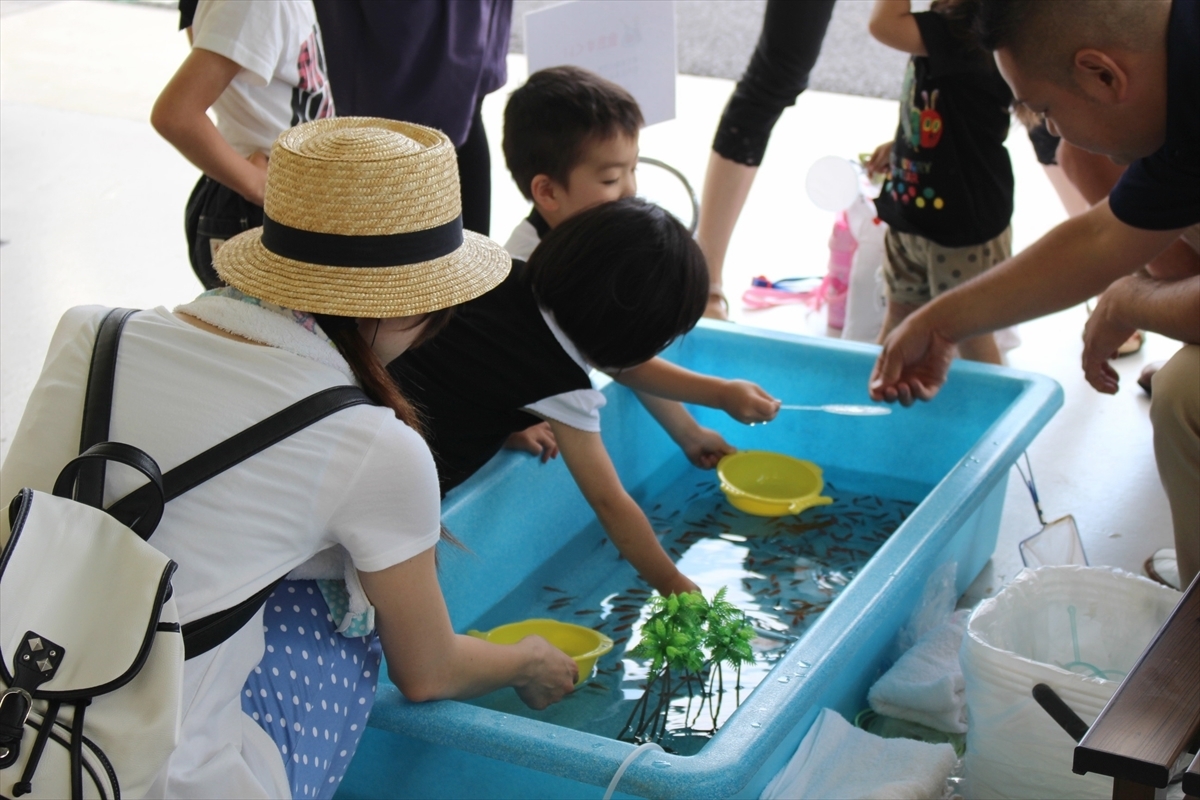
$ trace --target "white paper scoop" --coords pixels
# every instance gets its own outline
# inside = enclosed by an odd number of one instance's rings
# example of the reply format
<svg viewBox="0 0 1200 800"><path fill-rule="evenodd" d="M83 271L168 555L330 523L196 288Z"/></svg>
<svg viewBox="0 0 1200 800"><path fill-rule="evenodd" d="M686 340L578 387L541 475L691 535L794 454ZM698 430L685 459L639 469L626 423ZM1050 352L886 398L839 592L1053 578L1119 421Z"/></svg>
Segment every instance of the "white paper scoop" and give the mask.
<svg viewBox="0 0 1200 800"><path fill-rule="evenodd" d="M780 406L780 410L816 411L834 414L853 416L872 416L887 415L893 412L889 406L875 405L853 405L841 404L807 405L784 404Z"/></svg>

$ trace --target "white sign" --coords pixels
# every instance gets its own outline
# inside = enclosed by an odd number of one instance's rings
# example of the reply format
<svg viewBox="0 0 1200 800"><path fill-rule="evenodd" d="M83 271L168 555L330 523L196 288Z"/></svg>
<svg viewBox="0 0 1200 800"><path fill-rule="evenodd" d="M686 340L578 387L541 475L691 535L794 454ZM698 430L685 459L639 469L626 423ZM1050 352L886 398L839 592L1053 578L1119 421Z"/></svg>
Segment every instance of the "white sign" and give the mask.
<svg viewBox="0 0 1200 800"><path fill-rule="evenodd" d="M620 85L632 94L639 104L647 125L673 119L675 114L676 42L674 1L661 0L573 0L568 2L527 13L525 17L525 47L530 73L549 67L567 64L586 68Z"/></svg>

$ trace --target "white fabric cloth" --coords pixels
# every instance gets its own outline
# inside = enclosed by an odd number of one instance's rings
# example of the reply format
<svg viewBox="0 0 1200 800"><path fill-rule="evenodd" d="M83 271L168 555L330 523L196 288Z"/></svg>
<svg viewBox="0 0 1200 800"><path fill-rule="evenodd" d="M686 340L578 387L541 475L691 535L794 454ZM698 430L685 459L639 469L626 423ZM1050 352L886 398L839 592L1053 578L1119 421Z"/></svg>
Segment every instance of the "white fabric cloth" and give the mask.
<svg viewBox="0 0 1200 800"><path fill-rule="evenodd" d="M358 570L375 572L406 560L436 545L440 529L439 491L434 463L425 442L384 407L360 406L337 412L170 502L151 543L180 564L173 583L181 620L185 623L231 606L336 544L346 548ZM200 329L160 308L136 313L127 323L120 344L109 438L139 447L154 457L164 471L312 393L348 382L346 371L282 349L234 341ZM289 796L283 766L270 738L240 711L239 691L265 650L260 616L221 646L185 664L180 742L154 790L155 797L244 797ZM23 485L49 492L61 467L77 453L84 388L95 335L106 309L93 306L72 309L63 315L0 474L0 495L12 497ZM129 469L109 468L105 504L122 497L143 481ZM318 337L285 319L297 335ZM261 316L274 312L246 306Z"/></svg>
<svg viewBox="0 0 1200 800"><path fill-rule="evenodd" d="M957 612L945 622L926 632L868 691L868 703L877 714L919 723L944 732L967 733L967 712L965 698L965 682L959 658L960 651L970 611L965 609Z"/></svg>
<svg viewBox="0 0 1200 800"><path fill-rule="evenodd" d="M579 430L596 433L600 432L600 409L606 404L606 399L602 393L593 388L568 392L542 399L522 408L538 417L559 422ZM504 248L515 259L525 261L541 241L537 231L528 219L524 219L516 226ZM541 309L542 316L555 338L572 360L586 372L590 373L592 367L562 330L548 311Z"/></svg>
<svg viewBox="0 0 1200 800"><path fill-rule="evenodd" d="M906 739L886 739L856 728L831 709L824 707L786 767L767 786L760 797L764 800L811 798L826 800L928 800L944 796L945 783L956 763L955 750L948 744L932 744Z"/></svg>
<svg viewBox="0 0 1200 800"><path fill-rule="evenodd" d="M540 242L540 237L534 225L527 219L522 219L514 229L504 247L507 252L514 258L523 261L527 261Z"/></svg>
<svg viewBox="0 0 1200 800"><path fill-rule="evenodd" d="M598 390L591 388L570 391L549 397L523 407L527 411L544 419L554 420L579 430L595 433L600 432L600 410L607 402L606 397ZM556 340L570 358L587 373L592 369L577 348L560 328L550 312L540 308L543 318Z"/></svg>
<svg viewBox="0 0 1200 800"><path fill-rule="evenodd" d="M268 2L246 2L242 0L199 0L192 25L193 47L216 53L237 63L242 69L212 106L217 118L217 128L229 144L244 157L255 152L268 152L280 132L297 124L334 115L333 99L325 71L325 56L312 0L272 0Z"/></svg>

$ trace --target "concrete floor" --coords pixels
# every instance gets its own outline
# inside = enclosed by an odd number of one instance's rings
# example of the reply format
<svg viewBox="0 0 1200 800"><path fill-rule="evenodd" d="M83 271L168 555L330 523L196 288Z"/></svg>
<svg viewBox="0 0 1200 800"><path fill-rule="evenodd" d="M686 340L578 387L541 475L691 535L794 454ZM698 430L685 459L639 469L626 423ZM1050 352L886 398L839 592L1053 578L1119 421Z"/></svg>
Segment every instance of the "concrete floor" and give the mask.
<svg viewBox="0 0 1200 800"><path fill-rule="evenodd" d="M74 0L58 3L0 1L0 241L0 458L4 456L60 314L68 307L89 303L142 307L183 303L200 290L187 263L182 229L183 205L198 172L152 131L146 119L154 99L187 52L185 36L175 30L176 14L158 7ZM1078 307L1020 327L1024 344L1008 355L1012 366L1050 375L1063 384L1067 403L1030 449L1048 519L1074 513L1092 562L1138 571L1149 552L1171 543L1169 514L1153 461L1147 400L1133 382L1144 363L1170 356L1176 345L1153 334L1141 353L1116 362L1124 383L1116 397L1100 396L1083 381L1079 361L1084 310ZM737 298L754 274L778 277L823 273L832 215L814 208L800 188L810 163L830 153L850 157L892 137L897 111L894 101L808 91L782 118L729 252L726 281L736 323L819 334L824 320L795 306L763 312L743 312ZM677 119L648 128L641 137L642 154L662 158L684 171L699 190L716 121L734 83L726 79L679 76ZM1019 128L1009 139L1017 180L1014 247L1024 247L1066 216ZM1038 528L1028 496L1014 472L993 563L971 590L972 597L991 594L1020 569L1017 542ZM493 235L502 241L528 209L504 169L498 141L505 90L493 94L484 106L494 157ZM673 209L685 209L681 193L644 170L642 189ZM510 56L510 89L524 79L524 57Z"/></svg>

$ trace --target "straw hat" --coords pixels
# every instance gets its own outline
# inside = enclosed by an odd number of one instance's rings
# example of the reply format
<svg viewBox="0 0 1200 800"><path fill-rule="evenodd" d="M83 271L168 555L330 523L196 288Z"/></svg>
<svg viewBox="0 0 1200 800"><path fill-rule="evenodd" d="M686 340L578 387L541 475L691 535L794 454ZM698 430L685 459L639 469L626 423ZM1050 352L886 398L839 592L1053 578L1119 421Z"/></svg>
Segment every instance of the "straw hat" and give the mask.
<svg viewBox="0 0 1200 800"><path fill-rule="evenodd" d="M455 151L450 140L438 130L386 119L345 117L308 122L283 132L273 145L268 170L263 225L228 240L216 253L213 265L227 283L250 295L296 310L345 316L386 318L419 314L458 304L479 296L500 283L510 271L511 258L496 242L462 228L460 189Z"/></svg>

